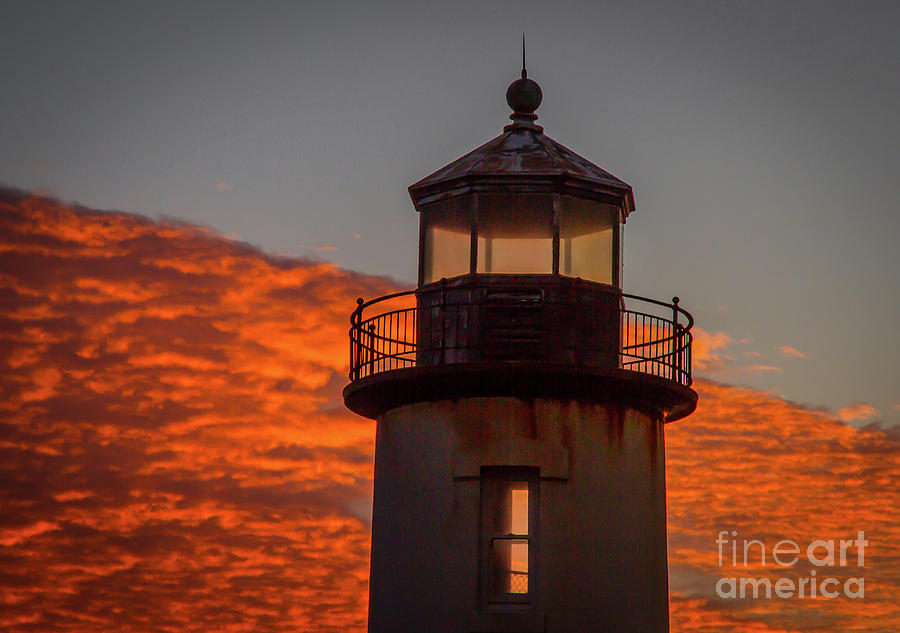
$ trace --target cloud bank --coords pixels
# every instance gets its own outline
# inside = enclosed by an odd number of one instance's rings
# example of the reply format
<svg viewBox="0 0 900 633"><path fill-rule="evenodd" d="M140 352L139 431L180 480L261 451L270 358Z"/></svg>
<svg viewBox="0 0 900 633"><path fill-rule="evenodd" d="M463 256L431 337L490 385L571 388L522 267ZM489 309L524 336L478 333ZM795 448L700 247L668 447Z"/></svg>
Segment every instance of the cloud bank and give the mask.
<svg viewBox="0 0 900 633"><path fill-rule="evenodd" d="M342 409L339 393L345 377L347 315L357 296L388 291L386 281L345 272L326 264L274 258L202 228L74 207L8 190L0 193L0 269L4 310L0 328L4 376L0 412L0 588L0 628L7 631L210 631L361 631L367 591L368 519L371 489L372 425Z"/></svg>

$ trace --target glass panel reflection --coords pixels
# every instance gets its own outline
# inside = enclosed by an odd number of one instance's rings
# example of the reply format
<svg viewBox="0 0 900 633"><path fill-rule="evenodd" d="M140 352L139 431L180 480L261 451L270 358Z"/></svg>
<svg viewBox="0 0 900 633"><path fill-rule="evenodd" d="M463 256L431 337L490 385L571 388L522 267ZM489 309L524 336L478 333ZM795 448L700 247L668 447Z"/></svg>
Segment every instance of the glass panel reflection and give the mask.
<svg viewBox="0 0 900 633"><path fill-rule="evenodd" d="M489 238L479 237L478 244L478 273L520 274L548 274L552 272L552 237L524 239L518 238Z"/></svg>
<svg viewBox="0 0 900 633"><path fill-rule="evenodd" d="M426 230L426 248L424 283L436 281L444 277L448 278L469 273L470 263L470 235L468 231L462 232L436 226L429 226Z"/></svg>
<svg viewBox="0 0 900 633"><path fill-rule="evenodd" d="M528 535L528 492L527 482L511 482L509 491L510 497L510 519L511 527L510 532L517 535Z"/></svg>
<svg viewBox="0 0 900 633"><path fill-rule="evenodd" d="M550 274L553 270L553 199L551 195L537 194L482 194L479 199L478 242L477 272L501 274Z"/></svg>
<svg viewBox="0 0 900 633"><path fill-rule="evenodd" d="M618 209L610 205L564 196L560 217L560 274L608 284L614 283L614 268L617 264L614 260L614 229L618 221Z"/></svg>
<svg viewBox="0 0 900 633"><path fill-rule="evenodd" d="M424 225L424 250L422 278L424 283L430 283L443 278L449 278L470 273L470 257L471 229L469 209L472 203L470 195L459 198L440 202L428 206L422 213L422 221Z"/></svg>
<svg viewBox="0 0 900 633"><path fill-rule="evenodd" d="M527 539L496 538L492 540L491 565L491 573L492 585L496 593L505 594L528 594L528 552L529 544Z"/></svg>

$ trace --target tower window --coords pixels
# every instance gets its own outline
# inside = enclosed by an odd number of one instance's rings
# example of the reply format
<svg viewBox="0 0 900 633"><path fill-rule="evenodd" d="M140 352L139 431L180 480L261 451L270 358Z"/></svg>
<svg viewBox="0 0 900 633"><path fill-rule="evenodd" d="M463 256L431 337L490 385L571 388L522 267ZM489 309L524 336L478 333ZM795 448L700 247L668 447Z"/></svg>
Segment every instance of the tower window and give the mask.
<svg viewBox="0 0 900 633"><path fill-rule="evenodd" d="M483 598L485 603L530 603L533 594L535 529L537 498L538 468L482 467L482 576Z"/></svg>

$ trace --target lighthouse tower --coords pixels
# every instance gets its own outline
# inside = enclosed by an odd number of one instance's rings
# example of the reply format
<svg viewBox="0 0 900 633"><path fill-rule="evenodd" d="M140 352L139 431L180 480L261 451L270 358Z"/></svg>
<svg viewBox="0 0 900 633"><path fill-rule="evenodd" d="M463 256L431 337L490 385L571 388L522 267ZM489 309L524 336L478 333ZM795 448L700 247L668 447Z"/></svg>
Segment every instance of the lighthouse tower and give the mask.
<svg viewBox="0 0 900 633"><path fill-rule="evenodd" d="M668 631L664 441L663 425L692 413L698 397L690 387L691 316L678 305L623 293L621 285L622 228L635 207L632 187L545 135L535 113L542 100L541 88L523 73L508 88L506 98L513 111L503 133L408 188L420 221L417 289L360 302L351 317L351 383L343 390L347 408L377 421L369 617L369 633L635 633Z"/></svg>

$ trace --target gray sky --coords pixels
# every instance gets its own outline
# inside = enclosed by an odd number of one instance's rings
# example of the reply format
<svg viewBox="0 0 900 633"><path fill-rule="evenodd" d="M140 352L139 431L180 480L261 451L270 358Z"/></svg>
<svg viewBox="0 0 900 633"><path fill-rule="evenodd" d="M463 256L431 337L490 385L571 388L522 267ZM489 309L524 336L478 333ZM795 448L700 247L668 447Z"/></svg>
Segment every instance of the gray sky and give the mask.
<svg viewBox="0 0 900 633"><path fill-rule="evenodd" d="M500 133L508 114L503 93L519 71L521 31L527 31L529 76L541 83L545 99L538 113L547 134L634 186L638 209L626 226L624 289L664 300L677 293L703 330L732 337L712 378L773 390L799 402L838 410L855 402L870 403L878 412L855 422L900 422L898 366L900 299L900 177L900 4L893 2L450 3L3 2L0 29L0 182L92 206L200 222L277 253L327 259L350 269L393 276L410 284L415 277L417 222L406 186Z"/></svg>

